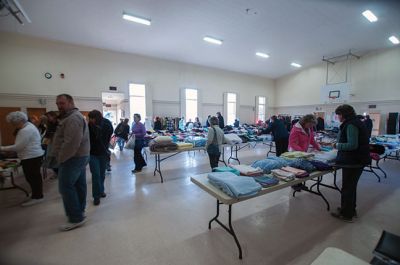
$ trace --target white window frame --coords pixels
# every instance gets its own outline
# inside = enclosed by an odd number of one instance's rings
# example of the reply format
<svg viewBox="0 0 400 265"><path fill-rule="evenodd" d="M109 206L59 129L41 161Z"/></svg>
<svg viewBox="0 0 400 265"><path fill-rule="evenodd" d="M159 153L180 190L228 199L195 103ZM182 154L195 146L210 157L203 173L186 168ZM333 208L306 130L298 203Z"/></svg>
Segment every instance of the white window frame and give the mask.
<svg viewBox="0 0 400 265"><path fill-rule="evenodd" d="M190 118L192 122L194 122L196 117L200 116L199 115L199 96L198 89L190 88L185 88L184 91L184 102L185 100L184 108L184 113L185 121L188 122ZM194 117L189 117L188 114L188 103L195 103L195 113ZM195 91L196 95L195 98L189 98L188 99L187 94L190 91Z"/></svg>
<svg viewBox="0 0 400 265"><path fill-rule="evenodd" d="M256 122L260 120L263 122L265 122L266 118L266 114L267 98L264 96L257 96L256 99ZM260 111L260 106L263 106L264 108L264 110L262 111ZM261 99L264 99L264 103L263 104L261 103L260 102Z"/></svg>
<svg viewBox="0 0 400 265"><path fill-rule="evenodd" d="M233 125L234 122L238 115L237 116L238 110L238 94L233 92L227 92L226 95L226 125ZM234 105L234 112L230 113L230 111L229 107L230 103ZM236 100L230 100L230 95L234 95L235 99Z"/></svg>

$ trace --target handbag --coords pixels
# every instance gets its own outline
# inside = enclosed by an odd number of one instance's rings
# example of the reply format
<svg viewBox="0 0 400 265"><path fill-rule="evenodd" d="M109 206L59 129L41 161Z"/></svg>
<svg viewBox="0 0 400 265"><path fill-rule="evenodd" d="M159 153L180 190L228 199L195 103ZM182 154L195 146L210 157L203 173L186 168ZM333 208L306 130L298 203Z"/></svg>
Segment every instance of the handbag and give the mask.
<svg viewBox="0 0 400 265"><path fill-rule="evenodd" d="M132 151L135 147L135 136L133 133L128 140L125 146L126 149L131 149Z"/></svg>
<svg viewBox="0 0 400 265"><path fill-rule="evenodd" d="M214 135L212 143L207 147L207 150L208 154L213 155L219 155L220 153L219 147L216 140L216 132L215 128L213 128L214 132Z"/></svg>

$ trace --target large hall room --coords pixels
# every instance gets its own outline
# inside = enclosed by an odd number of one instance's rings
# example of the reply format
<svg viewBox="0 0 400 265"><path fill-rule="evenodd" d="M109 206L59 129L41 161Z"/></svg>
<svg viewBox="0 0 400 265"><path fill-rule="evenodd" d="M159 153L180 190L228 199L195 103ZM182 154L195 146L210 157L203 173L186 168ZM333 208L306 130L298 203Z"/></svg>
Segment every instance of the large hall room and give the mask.
<svg viewBox="0 0 400 265"><path fill-rule="evenodd" d="M36 0L0 0L0 265L213 265L230 264L269 265L400 264L400 0Z"/></svg>

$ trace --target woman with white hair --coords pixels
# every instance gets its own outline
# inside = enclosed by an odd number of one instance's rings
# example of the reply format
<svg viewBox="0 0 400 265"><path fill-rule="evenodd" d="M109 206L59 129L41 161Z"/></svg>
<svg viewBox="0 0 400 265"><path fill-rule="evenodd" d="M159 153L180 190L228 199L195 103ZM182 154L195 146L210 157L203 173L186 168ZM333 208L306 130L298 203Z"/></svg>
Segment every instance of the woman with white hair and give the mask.
<svg viewBox="0 0 400 265"><path fill-rule="evenodd" d="M25 177L31 188L32 192L31 199L28 201L22 204L22 206L30 206L39 203L43 201L43 196L42 177L40 171L41 164L44 151L41 146L41 138L38 129L32 123L28 122L28 118L26 114L20 111L12 112L7 115L6 120L14 126L17 131L16 138L14 145L0 147L0 151L15 151L21 160L22 167Z"/></svg>

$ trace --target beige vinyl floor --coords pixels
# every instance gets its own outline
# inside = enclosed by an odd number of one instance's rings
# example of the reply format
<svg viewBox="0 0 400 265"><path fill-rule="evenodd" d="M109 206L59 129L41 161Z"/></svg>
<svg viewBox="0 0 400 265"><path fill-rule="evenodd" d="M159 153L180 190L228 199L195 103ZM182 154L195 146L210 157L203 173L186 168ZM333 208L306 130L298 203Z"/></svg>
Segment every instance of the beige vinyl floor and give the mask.
<svg viewBox="0 0 400 265"><path fill-rule="evenodd" d="M138 174L132 174L133 163L131 151L125 149L122 153L114 151L112 161L112 172L106 176L106 197L99 206L93 206L91 195L91 174L87 174L88 192L87 222L85 226L69 232L59 232L57 227L66 220L57 186L57 180L45 180L45 202L28 208L18 206L25 198L23 192L16 190L0 191L0 264L13 265L93 264L98 265L142 265L165 264L173 265L204 264L274 264L310 264L327 246L340 248L366 261L370 261L375 246L383 229L400 235L400 161L388 160L381 165L389 175L379 183L374 175L364 172L358 185L358 209L359 219L353 224L345 223L331 217L322 199L312 194L302 192L293 199L290 188L285 189L237 204L233 206L233 224L243 249L243 260L239 260L236 246L231 236L215 224L208 231L208 222L215 214L215 199L190 182L191 175L210 171L208 157L202 152L180 154L163 162L162 166L165 182L161 184L159 176L153 177L154 157L149 155L148 167ZM266 147L258 144L256 148L245 148L238 153L242 163L248 163L266 157ZM333 209L338 206L340 199L338 191L322 188ZM222 220L226 220L228 208L222 207ZM28 188L23 177L18 177L17 182ZM325 181L330 182L331 178L327 177Z"/></svg>

